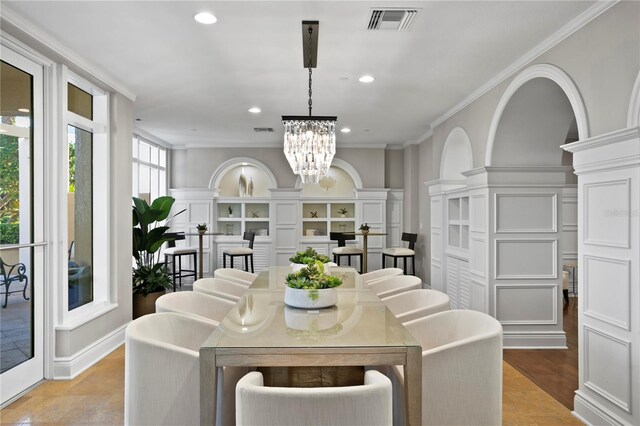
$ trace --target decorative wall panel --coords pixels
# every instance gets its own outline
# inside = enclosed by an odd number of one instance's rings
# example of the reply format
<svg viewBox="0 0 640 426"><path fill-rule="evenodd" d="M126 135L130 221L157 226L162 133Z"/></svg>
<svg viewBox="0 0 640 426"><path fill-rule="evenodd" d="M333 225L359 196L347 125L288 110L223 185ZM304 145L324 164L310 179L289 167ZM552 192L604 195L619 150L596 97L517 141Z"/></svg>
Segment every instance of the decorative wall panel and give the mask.
<svg viewBox="0 0 640 426"><path fill-rule="evenodd" d="M537 324L557 324L557 298L558 288L556 284L496 284L495 302L496 312L495 317L503 324L526 324L530 325Z"/></svg>
<svg viewBox="0 0 640 426"><path fill-rule="evenodd" d="M628 261L586 255L584 258L583 271L585 314L626 330L630 330L630 299L631 295L630 280L630 262Z"/></svg>
<svg viewBox="0 0 640 426"><path fill-rule="evenodd" d="M508 279L517 278L522 279L557 278L557 240L545 239L523 239L519 240L511 239L496 239L496 254L495 263L496 279Z"/></svg>
<svg viewBox="0 0 640 426"><path fill-rule="evenodd" d="M618 180L588 184L584 184L584 222L585 226L584 233L584 243L597 245L629 248L630 228L630 179Z"/></svg>
<svg viewBox="0 0 640 426"><path fill-rule="evenodd" d="M495 233L545 233L557 231L557 195L553 194L495 194Z"/></svg>
<svg viewBox="0 0 640 426"><path fill-rule="evenodd" d="M630 342L621 340L589 327L584 327L584 385L615 405L630 413L632 368L631 367L631 347Z"/></svg>

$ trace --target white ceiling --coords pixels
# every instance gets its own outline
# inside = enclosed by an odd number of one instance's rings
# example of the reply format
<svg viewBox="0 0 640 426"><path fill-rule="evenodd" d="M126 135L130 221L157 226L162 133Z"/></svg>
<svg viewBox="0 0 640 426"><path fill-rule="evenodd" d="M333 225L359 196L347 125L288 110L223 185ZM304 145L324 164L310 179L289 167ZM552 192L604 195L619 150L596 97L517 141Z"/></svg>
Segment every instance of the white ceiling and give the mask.
<svg viewBox="0 0 640 426"><path fill-rule="evenodd" d="M318 66L313 75L313 115L338 115L338 127L349 126L353 132L336 136L338 147L377 147L414 142L427 134L433 121L594 4L586 1L425 1L421 2L323 1L229 1L225 2L157 1L2 1L4 5L135 93L136 126L176 146L226 146L249 147L280 146L282 141L281 115L307 115L307 71L303 68L301 20L320 20ZM402 7L421 8L408 32L365 30L371 7ZM195 23L194 14L205 9L217 15L218 23L208 26ZM362 74L372 74L377 80L368 86L357 81ZM253 127L274 127L275 133L254 133ZM253 106L261 107L262 113L255 115L246 111Z"/></svg>

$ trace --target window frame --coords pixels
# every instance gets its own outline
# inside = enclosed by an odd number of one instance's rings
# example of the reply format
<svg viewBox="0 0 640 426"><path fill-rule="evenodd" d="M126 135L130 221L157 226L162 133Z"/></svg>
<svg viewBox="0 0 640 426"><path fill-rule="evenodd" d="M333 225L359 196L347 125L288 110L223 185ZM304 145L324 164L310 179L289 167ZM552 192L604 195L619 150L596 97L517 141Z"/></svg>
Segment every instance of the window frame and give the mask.
<svg viewBox="0 0 640 426"><path fill-rule="evenodd" d="M60 281L56 330L72 330L118 307L115 291L110 279L111 254L109 249L111 224L108 215L110 200L110 187L109 180L111 135L109 124L110 120L109 107L110 103L109 92L100 88L69 70L66 66L62 65L59 68L60 118L60 142L58 146L62 160L58 176L60 199L67 199L69 166L67 133L69 125L92 133L93 154L92 171L93 212L92 227L93 260L92 271L93 300L70 311L68 302L69 292L67 257L65 257ZM71 84L92 95L93 99L93 121L68 110L67 97L68 84ZM66 203L62 206L61 228L60 239L65 252L69 245L67 228L68 212Z"/></svg>
<svg viewBox="0 0 640 426"><path fill-rule="evenodd" d="M150 141L146 138L138 134L134 131L132 142L132 195L138 197L140 194L140 166L144 166L153 169L157 170L158 176L157 180L158 188L158 197L169 195L168 186L168 173L169 151L166 147ZM158 150L158 160L156 164L151 161L144 161L140 159L140 146L142 143L146 144ZM161 190L160 183L163 181L160 178L161 172L164 172L164 194ZM160 165L160 152L164 152L165 161L163 166ZM151 201L153 201L152 192L149 191Z"/></svg>

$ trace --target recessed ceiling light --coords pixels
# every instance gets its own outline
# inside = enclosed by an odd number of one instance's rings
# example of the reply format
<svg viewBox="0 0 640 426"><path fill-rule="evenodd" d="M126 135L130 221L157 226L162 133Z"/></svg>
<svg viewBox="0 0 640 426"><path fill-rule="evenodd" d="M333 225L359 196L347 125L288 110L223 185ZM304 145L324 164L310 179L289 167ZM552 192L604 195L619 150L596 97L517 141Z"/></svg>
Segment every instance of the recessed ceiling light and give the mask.
<svg viewBox="0 0 640 426"><path fill-rule="evenodd" d="M212 14L208 12L202 12L195 15L194 18L198 23L205 24L212 24L217 22L217 18Z"/></svg>
<svg viewBox="0 0 640 426"><path fill-rule="evenodd" d="M342 128L340 131L343 133L347 133L351 132L351 129L346 127Z"/></svg>
<svg viewBox="0 0 640 426"><path fill-rule="evenodd" d="M252 113L256 114L261 112L261 109L257 107L253 107L248 110L248 111Z"/></svg>
<svg viewBox="0 0 640 426"><path fill-rule="evenodd" d="M19 108L18 111L21 112L25 113L29 113L31 111L27 108Z"/></svg>
<svg viewBox="0 0 640 426"><path fill-rule="evenodd" d="M375 80L373 76L369 75L364 75L359 78L359 80L360 82L365 83L370 83L374 81Z"/></svg>

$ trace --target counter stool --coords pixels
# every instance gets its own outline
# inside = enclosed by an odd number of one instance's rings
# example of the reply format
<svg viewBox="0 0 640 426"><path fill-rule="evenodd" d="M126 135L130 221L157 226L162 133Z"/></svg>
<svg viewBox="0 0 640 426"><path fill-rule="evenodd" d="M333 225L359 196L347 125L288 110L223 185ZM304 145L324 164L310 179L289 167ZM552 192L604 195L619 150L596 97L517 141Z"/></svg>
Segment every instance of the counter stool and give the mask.
<svg viewBox="0 0 640 426"><path fill-rule="evenodd" d="M195 282L197 278L197 249L193 247L175 247L175 240L184 240L186 235L179 233L172 233L167 235L174 237L176 239L167 243L168 247L164 250L165 262L166 266L171 262L170 274L172 278L173 287L173 291L176 292L176 278L180 287L182 286L182 278L193 277ZM182 269L182 257L186 256L188 261L189 256L193 256L193 269Z"/></svg>
<svg viewBox="0 0 640 426"><path fill-rule="evenodd" d="M382 268L386 268L386 257L392 257L394 261L394 267L397 267L398 258L402 258L404 262L404 273L407 274L407 258L411 258L412 262L412 275L415 275L415 244L417 240L417 234L407 233L403 232L401 240L408 243L408 248L400 247L393 247L384 249L382 253Z"/></svg>
<svg viewBox="0 0 640 426"><path fill-rule="evenodd" d="M244 232L243 239L249 242L248 247L234 247L223 250L223 268L226 268L226 259L228 255L230 259L230 267L234 269L234 257L244 257L245 271L249 272L249 260L251 264L251 273L254 273L253 248L255 237L255 233L251 232Z"/></svg>
<svg viewBox="0 0 640 426"><path fill-rule="evenodd" d="M362 273L363 257L363 249L358 247L346 246L346 240L355 240L355 235L345 235L344 233L336 232L330 232L330 241L338 241L338 247L332 250L333 256L333 261L340 267L340 258L346 256L348 259L348 265L351 266L351 257L355 256L355 257L359 258L360 271L358 272Z"/></svg>

